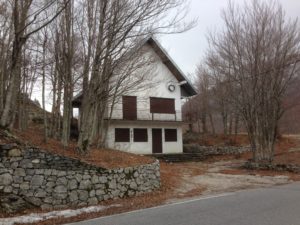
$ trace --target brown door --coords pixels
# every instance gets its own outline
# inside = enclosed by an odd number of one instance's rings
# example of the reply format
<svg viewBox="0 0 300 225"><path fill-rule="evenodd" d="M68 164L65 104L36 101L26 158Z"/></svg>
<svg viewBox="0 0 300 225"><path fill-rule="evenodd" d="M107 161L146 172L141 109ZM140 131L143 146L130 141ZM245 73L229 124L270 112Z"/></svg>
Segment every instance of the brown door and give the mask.
<svg viewBox="0 0 300 225"><path fill-rule="evenodd" d="M136 96L124 96L122 97L123 105L123 119L126 120L136 120L137 118L137 100Z"/></svg>
<svg viewBox="0 0 300 225"><path fill-rule="evenodd" d="M162 129L152 129L152 152L155 153L162 153Z"/></svg>

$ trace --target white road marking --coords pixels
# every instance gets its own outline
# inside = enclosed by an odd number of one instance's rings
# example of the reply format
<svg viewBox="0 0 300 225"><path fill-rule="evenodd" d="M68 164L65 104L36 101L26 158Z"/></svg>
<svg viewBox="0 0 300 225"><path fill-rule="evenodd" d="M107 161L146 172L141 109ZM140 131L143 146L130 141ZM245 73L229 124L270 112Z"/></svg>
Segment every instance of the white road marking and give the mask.
<svg viewBox="0 0 300 225"><path fill-rule="evenodd" d="M88 220L86 220L84 221L91 222L96 220L110 218L116 216L124 215L136 213L149 210L157 209L166 207L171 206L183 204L190 203L198 201L210 199L224 197L235 195L235 193L231 192L227 193L217 195L213 195L199 198L183 201L172 203L170 203L158 206L147 208L135 210L127 212L116 214L111 215L107 216L100 217ZM69 225L79 223L81 222L76 222L74 223L69 223ZM67 223L66 225L68 225Z"/></svg>
<svg viewBox="0 0 300 225"><path fill-rule="evenodd" d="M189 203L202 200L217 198L222 197L230 196L236 194L234 193L223 193L225 194L214 195L203 197L195 199L188 200L184 201L171 203L155 207L151 207L153 208L157 208L173 205L177 205L182 204ZM150 207L149 209L151 209Z"/></svg>

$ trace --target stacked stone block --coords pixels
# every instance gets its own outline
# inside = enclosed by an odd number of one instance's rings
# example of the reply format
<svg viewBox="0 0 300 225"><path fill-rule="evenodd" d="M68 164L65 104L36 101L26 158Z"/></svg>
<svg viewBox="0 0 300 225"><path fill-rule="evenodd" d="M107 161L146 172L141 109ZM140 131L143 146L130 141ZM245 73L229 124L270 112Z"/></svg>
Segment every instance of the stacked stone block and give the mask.
<svg viewBox="0 0 300 225"><path fill-rule="evenodd" d="M133 196L152 191L160 187L160 169L159 162L155 161L150 164L125 168L111 169L100 168L96 166L82 162L79 160L48 153L35 148L20 149L16 146L12 145L0 145L0 193L9 194L13 194L21 197L28 202L44 209L50 209L94 205L104 200Z"/></svg>

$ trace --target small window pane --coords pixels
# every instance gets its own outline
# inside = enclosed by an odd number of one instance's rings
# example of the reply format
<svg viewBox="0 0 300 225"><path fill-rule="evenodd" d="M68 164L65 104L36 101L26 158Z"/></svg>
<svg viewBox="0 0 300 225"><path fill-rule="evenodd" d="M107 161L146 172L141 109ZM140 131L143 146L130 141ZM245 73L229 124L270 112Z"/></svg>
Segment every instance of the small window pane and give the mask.
<svg viewBox="0 0 300 225"><path fill-rule="evenodd" d="M115 128L115 142L130 142L130 132L129 128Z"/></svg>
<svg viewBox="0 0 300 225"><path fill-rule="evenodd" d="M165 129L165 141L168 142L177 142L177 129Z"/></svg>
<svg viewBox="0 0 300 225"><path fill-rule="evenodd" d="M147 142L148 140L148 136L147 129L143 128L135 128L134 131L134 142Z"/></svg>

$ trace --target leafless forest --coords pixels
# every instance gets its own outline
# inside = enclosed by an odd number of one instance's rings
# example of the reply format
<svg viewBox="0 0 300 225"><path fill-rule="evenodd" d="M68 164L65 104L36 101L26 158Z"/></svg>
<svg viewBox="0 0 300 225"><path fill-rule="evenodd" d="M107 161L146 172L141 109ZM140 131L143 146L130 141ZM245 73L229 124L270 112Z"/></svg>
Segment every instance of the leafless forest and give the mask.
<svg viewBox="0 0 300 225"><path fill-rule="evenodd" d="M196 21L185 21L188 3L184 0L155 0L151 1L135 0L40 0L0 0L0 126L4 129L15 128L25 130L28 126L27 98L32 98L35 85L41 87L42 109L50 100L52 108L50 113L44 111L43 122L45 143L49 137L59 139L65 147L69 144L72 113L72 98L82 90L82 107L79 128L78 151L82 153L87 152L91 144L102 145L106 134L106 126L104 116L109 102L113 104L123 93L135 87L147 78L146 73L132 79L132 74L141 67L153 63L150 58L144 58L141 44L146 37L152 35L185 32L195 25ZM256 161L272 161L274 154L274 144L281 128L285 131L298 120L299 105L299 55L300 39L298 22L288 18L281 6L274 1L262 2L253 0L242 7L229 2L227 8L221 13L225 25L221 31L208 33L209 48L204 59L200 62L196 70L198 95L188 101L184 106L185 118L193 124L190 128L200 132L213 134L221 130L225 135L237 133L241 131L247 132L253 151L253 156Z"/></svg>
<svg viewBox="0 0 300 225"><path fill-rule="evenodd" d="M50 115L44 110L44 141L47 142L48 137L60 139L64 146L68 145L70 134L70 127L72 115L72 98L82 90L82 105L78 144L78 151L85 153L93 142L100 146L105 135L105 127L103 121L104 114L107 109L108 102L112 102L125 91L137 86L145 76L131 78L132 73L140 67L151 63L151 59L143 57L141 43L147 36L165 33L178 33L186 31L195 25L195 21L184 22L187 11L187 3L183 0L156 0L152 1L134 0L101 0L0 0L0 24L1 28L0 39L0 126L5 129L17 128L25 131L28 125L27 99L32 97L34 86L41 86L42 106L45 110L50 92L52 109Z"/></svg>
<svg viewBox="0 0 300 225"><path fill-rule="evenodd" d="M290 125L299 122L299 80L299 50L300 44L299 27L297 21L289 20L279 3L274 2L250 1L243 7L229 2L228 7L221 13L225 26L223 30L208 35L209 47L205 59L200 63L196 72L197 80L198 95L185 104L185 117L194 124L194 130L205 133L209 132L214 134L217 126L219 131L221 124L223 135L235 134L241 131L247 132L253 152L254 161L272 161L274 156L274 145L281 128L287 132Z"/></svg>

